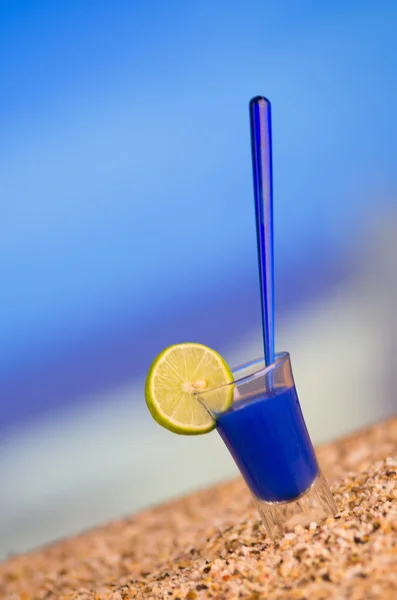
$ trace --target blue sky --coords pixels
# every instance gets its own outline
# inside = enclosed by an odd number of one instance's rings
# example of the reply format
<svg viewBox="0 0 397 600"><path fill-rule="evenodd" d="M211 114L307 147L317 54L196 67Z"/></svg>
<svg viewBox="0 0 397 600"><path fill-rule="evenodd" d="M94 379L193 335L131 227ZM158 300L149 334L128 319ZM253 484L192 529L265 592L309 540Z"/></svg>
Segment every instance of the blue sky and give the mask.
<svg viewBox="0 0 397 600"><path fill-rule="evenodd" d="M387 188L396 186L396 99L395 73L397 5L392 2L199 2L18 2L0 2L0 41L3 60L0 90L0 194L2 205L0 224L0 278L2 286L0 373L20 373L31 363L48 360L52 353L80 340L97 336L116 319L150 323L153 314L168 314L170 306L193 307L200 294L216 296L220 285L227 289L238 276L248 286L256 285L256 264L248 128L248 100L257 93L266 94L273 102L276 223L276 255L279 277L285 277L296 259L309 266L323 254L339 256L360 219L367 192L380 184Z"/></svg>

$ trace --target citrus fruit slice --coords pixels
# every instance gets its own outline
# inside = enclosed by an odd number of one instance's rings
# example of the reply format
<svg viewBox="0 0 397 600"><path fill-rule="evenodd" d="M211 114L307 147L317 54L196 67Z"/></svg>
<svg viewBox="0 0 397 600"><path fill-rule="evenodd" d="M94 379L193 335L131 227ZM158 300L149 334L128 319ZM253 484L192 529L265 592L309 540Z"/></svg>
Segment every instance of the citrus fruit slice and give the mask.
<svg viewBox="0 0 397 600"><path fill-rule="evenodd" d="M233 382L233 376L229 367L222 357L214 350L198 343L183 343L168 347L158 355L151 365L146 381L145 390L146 403L151 414L158 423L167 429L175 433L187 435L195 435L207 433L215 428L215 421L196 394L224 386L209 393L205 398L205 404L211 411L221 412L227 409L233 402L233 385L225 385Z"/></svg>

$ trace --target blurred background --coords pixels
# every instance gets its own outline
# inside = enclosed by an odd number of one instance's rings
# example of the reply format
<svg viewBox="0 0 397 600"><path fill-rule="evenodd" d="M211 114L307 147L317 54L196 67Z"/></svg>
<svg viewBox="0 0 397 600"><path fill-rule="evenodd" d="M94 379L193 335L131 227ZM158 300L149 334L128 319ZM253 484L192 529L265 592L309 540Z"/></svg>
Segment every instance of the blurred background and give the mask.
<svg viewBox="0 0 397 600"><path fill-rule="evenodd" d="M1 77L0 82L0 380L0 558L8 556L235 475L235 465L215 433L192 439L172 435L152 422L144 404L143 383L149 363L164 346L191 339L215 347L233 365L261 355L260 320L247 101L256 94L268 95L273 105L277 350L290 350L301 402L313 437L317 444L396 413L397 193L397 90L395 73L397 4L391 1L317 2L313 0L164 2L123 1L65 2L6 0L0 4Z"/></svg>

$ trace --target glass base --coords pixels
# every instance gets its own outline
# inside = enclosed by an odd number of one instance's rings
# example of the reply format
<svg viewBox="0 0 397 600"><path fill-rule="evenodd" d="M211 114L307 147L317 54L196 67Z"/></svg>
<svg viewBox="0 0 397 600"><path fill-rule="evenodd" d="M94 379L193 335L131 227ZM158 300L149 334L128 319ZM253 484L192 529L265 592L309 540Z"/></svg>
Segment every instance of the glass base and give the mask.
<svg viewBox="0 0 397 600"><path fill-rule="evenodd" d="M307 526L313 522L320 523L329 517L334 517L338 512L337 507L325 478L320 471L311 486L300 496L292 501L280 503L272 503L261 500L254 496L254 500L268 535L274 540L280 537L285 533L289 531L293 531L295 527L299 525L303 527Z"/></svg>

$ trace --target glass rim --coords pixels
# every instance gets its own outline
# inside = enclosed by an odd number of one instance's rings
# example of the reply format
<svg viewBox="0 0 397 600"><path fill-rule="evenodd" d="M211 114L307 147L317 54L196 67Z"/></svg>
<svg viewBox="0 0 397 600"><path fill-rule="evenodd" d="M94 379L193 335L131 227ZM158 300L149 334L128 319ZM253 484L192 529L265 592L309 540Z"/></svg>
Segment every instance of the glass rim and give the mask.
<svg viewBox="0 0 397 600"><path fill-rule="evenodd" d="M270 365L262 367L244 376L238 377L238 374L249 368L264 364L264 358L258 358L238 366L232 369L232 373L234 378L233 381L216 387L201 391L193 392L199 397L220 390L229 386L240 385L247 383L259 377L263 377L269 375L270 373L290 359L290 354L285 351L276 354L275 358L275 362Z"/></svg>

